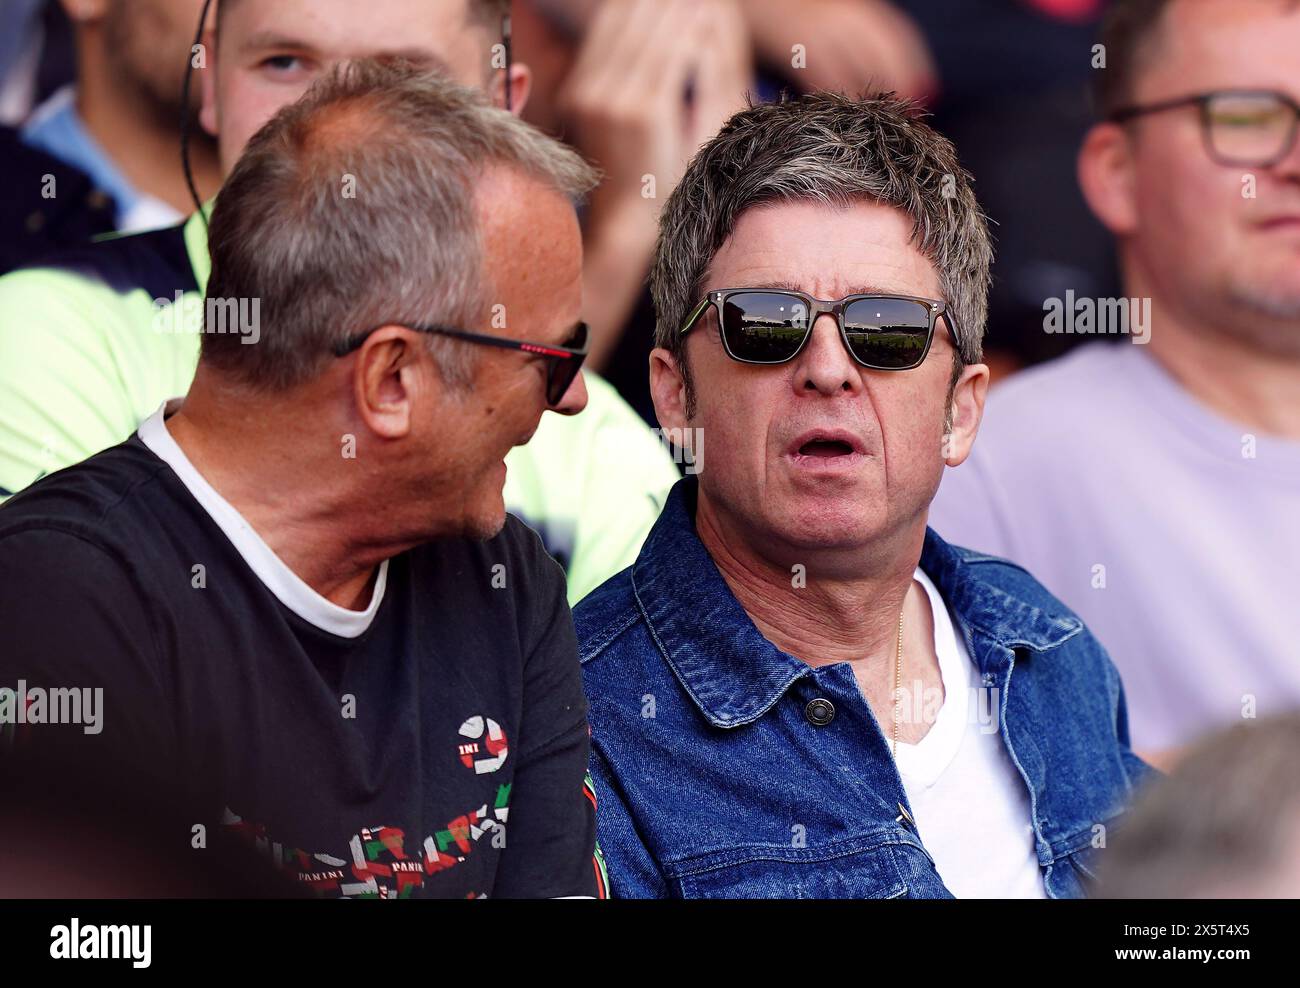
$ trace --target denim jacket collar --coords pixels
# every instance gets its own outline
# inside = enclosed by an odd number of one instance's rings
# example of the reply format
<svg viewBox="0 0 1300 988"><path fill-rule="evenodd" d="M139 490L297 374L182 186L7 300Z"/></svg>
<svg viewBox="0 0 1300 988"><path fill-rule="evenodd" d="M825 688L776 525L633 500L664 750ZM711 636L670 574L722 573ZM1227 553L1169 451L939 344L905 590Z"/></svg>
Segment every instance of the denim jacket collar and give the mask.
<svg viewBox="0 0 1300 988"><path fill-rule="evenodd" d="M651 634L679 681L707 719L716 727L729 728L751 723L767 712L796 680L814 673L812 667L777 648L763 636L733 594L695 531L694 518L698 487L696 477L688 477L674 485L664 509L631 569L633 591ZM1082 624L1071 615L1047 611L979 578L978 568L969 564L985 557L954 548L928 528L919 565L935 583L955 614L961 631L995 648L975 647L971 654L985 676L993 672L994 655L1007 655L1014 647L1047 652L1082 630Z"/></svg>

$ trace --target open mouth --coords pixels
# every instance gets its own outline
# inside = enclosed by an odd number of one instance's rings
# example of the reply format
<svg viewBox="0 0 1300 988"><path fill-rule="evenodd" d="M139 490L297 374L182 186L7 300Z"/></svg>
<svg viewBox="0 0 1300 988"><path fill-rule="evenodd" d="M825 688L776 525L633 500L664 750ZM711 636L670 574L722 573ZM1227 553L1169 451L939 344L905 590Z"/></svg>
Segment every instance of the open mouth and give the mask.
<svg viewBox="0 0 1300 988"><path fill-rule="evenodd" d="M865 443L855 434L846 429L828 427L809 430L795 437L787 448L787 455L797 468L815 471L818 475L828 472L841 472L855 470L866 458Z"/></svg>
<svg viewBox="0 0 1300 988"><path fill-rule="evenodd" d="M854 449L847 441L832 439L813 439L801 445L798 449L799 455L806 456L828 458L854 454Z"/></svg>

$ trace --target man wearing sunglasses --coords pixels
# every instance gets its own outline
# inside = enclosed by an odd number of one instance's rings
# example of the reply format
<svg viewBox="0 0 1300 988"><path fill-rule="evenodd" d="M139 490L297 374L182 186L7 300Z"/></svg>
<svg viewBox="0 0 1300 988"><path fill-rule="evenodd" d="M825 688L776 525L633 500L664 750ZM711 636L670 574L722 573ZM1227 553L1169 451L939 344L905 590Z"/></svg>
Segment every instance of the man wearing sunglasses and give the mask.
<svg viewBox="0 0 1300 988"><path fill-rule="evenodd" d="M1075 616L1017 565L947 545L925 523L943 467L966 459L978 427L989 370L980 361L991 251L985 223L951 145L890 96L859 100L816 94L742 111L700 151L666 205L652 281L659 319L650 377L659 419L703 455L673 493L634 565L590 595L575 611L591 713L599 833L614 895L638 897L1060 897L1081 895L1106 835L1149 769L1129 750L1123 690L1106 654Z"/></svg>
<svg viewBox="0 0 1300 988"><path fill-rule="evenodd" d="M1017 376L995 390L979 444L969 463L945 477L932 520L939 532L963 544L1008 556L1027 566L1088 622L1111 652L1128 689L1135 746L1157 764L1171 764L1181 749L1217 726L1290 709L1300 703L1300 607L1300 292L1300 59L1300 5L1279 0L1138 0L1115 5L1102 33L1108 65L1097 73L1096 102L1103 119L1089 132L1079 156L1079 178L1093 212L1116 237L1125 296L1150 310L1149 343L1132 334L1081 343L1072 355Z"/></svg>
<svg viewBox="0 0 1300 988"><path fill-rule="evenodd" d="M196 211L185 225L111 241L42 260L41 264L0 279L0 500L38 478L124 439L162 400L186 393L200 348L197 331L176 332L202 298L209 271L204 217ZM488 93L495 103L518 114L528 101L529 67L509 57L507 0L221 0L192 80L202 92L202 126L217 140L222 171L230 172L248 140L277 110L293 102L333 67L352 58L395 55ZM665 447L608 382L590 376L558 406L561 415L546 416L531 444L510 453L505 496L511 511L539 531L548 549L566 568L571 603L632 560L678 473ZM488 329L509 336L510 312L498 309ZM184 66L188 49L174 53Z"/></svg>
<svg viewBox="0 0 1300 988"><path fill-rule="evenodd" d="M0 509L0 686L101 691L94 730L27 718L23 749L74 751L105 771L140 770L187 805L198 799L206 830L249 836L301 884L329 897L597 896L603 884L594 849L595 807L584 791L588 746L586 711L563 575L534 533L504 511L505 457L582 386L581 241L574 205L596 178L576 154L461 86L411 69L361 60L326 78L253 137L212 213L210 299L259 298L257 344L234 332L204 334L197 376L181 408L160 407L130 440L34 484ZM494 305L506 305L515 337L488 331ZM353 199L338 194L345 172L364 190Z"/></svg>

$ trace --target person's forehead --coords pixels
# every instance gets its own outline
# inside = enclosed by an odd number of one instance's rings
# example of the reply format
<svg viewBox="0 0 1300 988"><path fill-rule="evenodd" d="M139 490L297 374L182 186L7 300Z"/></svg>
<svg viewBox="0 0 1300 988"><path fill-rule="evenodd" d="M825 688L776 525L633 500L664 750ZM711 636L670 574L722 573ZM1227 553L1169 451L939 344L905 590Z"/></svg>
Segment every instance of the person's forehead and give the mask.
<svg viewBox="0 0 1300 988"><path fill-rule="evenodd" d="M1294 0L1178 0L1169 6L1150 38L1139 64L1135 86L1140 101L1165 97L1171 94L1220 88L1253 88L1278 89L1300 98L1300 59L1294 54L1300 45L1300 4Z"/></svg>
<svg viewBox="0 0 1300 988"><path fill-rule="evenodd" d="M553 313L558 322L570 324L580 315L582 258L581 234L575 209L568 199L545 183L514 168L488 164L475 179L473 199L485 261L497 294L512 305L542 303L547 307L558 303L565 311Z"/></svg>
<svg viewBox="0 0 1300 988"><path fill-rule="evenodd" d="M460 49L478 41L476 34L484 32L481 24L469 17L469 0L252 0L235 0L233 12L223 22L222 35L242 48L277 47L292 43L335 57L359 57L379 55L400 55L416 61L429 60L445 63L455 60Z"/></svg>
<svg viewBox="0 0 1300 988"><path fill-rule="evenodd" d="M856 201L844 206L808 201L769 203L742 212L727 240L713 257L706 279L706 288L767 287L800 290L826 297L877 292L933 293L939 285L933 263L912 243L913 220L902 210L870 201Z"/></svg>

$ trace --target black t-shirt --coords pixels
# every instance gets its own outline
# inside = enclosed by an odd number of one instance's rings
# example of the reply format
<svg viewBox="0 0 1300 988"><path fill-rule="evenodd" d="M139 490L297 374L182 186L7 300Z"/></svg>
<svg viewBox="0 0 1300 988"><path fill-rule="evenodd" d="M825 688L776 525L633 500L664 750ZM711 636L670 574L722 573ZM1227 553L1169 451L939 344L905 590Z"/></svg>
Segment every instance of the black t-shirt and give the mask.
<svg viewBox="0 0 1300 988"><path fill-rule="evenodd" d="M170 466L137 437L41 481L0 508L0 688L11 690L10 711L22 704L28 722L8 728L16 753L50 748L93 765L139 768L210 814L195 826L244 835L301 882L326 896L539 897L604 894L594 850L596 814L586 778L588 731L575 638L561 571L532 531L512 517L492 540L446 539L391 558L381 599L367 628L350 638L324 629L281 602Z"/></svg>

